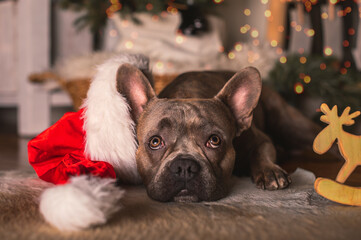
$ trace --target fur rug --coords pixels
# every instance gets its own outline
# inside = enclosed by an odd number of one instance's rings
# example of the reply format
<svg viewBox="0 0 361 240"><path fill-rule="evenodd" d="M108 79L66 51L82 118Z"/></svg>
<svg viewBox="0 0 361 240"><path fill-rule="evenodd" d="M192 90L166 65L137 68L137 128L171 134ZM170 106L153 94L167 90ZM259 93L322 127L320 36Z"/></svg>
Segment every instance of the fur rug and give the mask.
<svg viewBox="0 0 361 240"><path fill-rule="evenodd" d="M38 201L39 195L45 188L53 186L38 179L33 173L17 172L0 172L0 239L100 239L349 239L360 239L361 233L361 208L344 206L331 202L317 195L313 189L314 175L304 170L298 169L292 176L293 182L290 188L279 191L264 191L255 188L249 178L234 178L232 191L229 196L217 202L187 203L163 203L152 201L146 194L145 189L141 186L123 186L126 190L125 196L121 201L123 207L106 225L78 232L61 232L47 224L43 219L38 210Z"/></svg>

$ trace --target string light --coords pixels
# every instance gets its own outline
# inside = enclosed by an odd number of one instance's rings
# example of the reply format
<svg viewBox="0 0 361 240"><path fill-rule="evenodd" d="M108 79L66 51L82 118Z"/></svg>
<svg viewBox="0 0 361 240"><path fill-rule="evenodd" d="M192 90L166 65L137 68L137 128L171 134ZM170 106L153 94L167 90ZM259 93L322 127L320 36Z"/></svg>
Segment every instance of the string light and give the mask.
<svg viewBox="0 0 361 240"><path fill-rule="evenodd" d="M302 56L301 58L300 56L300 62L301 64L305 64L307 61L306 57Z"/></svg>
<svg viewBox="0 0 361 240"><path fill-rule="evenodd" d="M279 43L275 40L272 40L271 43L270 43L272 47L276 47L278 44Z"/></svg>
<svg viewBox="0 0 361 240"><path fill-rule="evenodd" d="M348 34L350 35L354 35L355 33L355 29L351 28L348 29Z"/></svg>
<svg viewBox="0 0 361 240"><path fill-rule="evenodd" d="M147 5L146 3L146 8L149 12L150 11L153 9L153 4L149 3Z"/></svg>
<svg viewBox="0 0 361 240"><path fill-rule="evenodd" d="M328 19L328 14L325 12L324 12L321 14L321 18L324 19Z"/></svg>
<svg viewBox="0 0 361 240"><path fill-rule="evenodd" d="M257 38L259 36L259 32L257 30L253 30L251 33L251 35L253 38Z"/></svg>
<svg viewBox="0 0 361 240"><path fill-rule="evenodd" d="M333 52L332 48L328 47L327 46L324 50L324 54L327 56L331 56L333 53Z"/></svg>
<svg viewBox="0 0 361 240"><path fill-rule="evenodd" d="M302 84L303 83L295 83L294 88L295 93L298 94L302 94L304 92L304 88Z"/></svg>
<svg viewBox="0 0 361 240"><path fill-rule="evenodd" d="M228 58L232 60L236 57L235 56L234 52L229 52L228 54Z"/></svg>
<svg viewBox="0 0 361 240"><path fill-rule="evenodd" d="M347 73L347 69L345 68L341 68L340 71L341 74L344 75Z"/></svg>
<svg viewBox="0 0 361 240"><path fill-rule="evenodd" d="M236 51L239 52L243 49L241 48L243 48L241 43L236 43L234 48L235 48Z"/></svg>
<svg viewBox="0 0 361 240"><path fill-rule="evenodd" d="M162 68L163 70L164 66L163 62L159 61L155 63L157 64L156 65L157 69L161 70Z"/></svg>
<svg viewBox="0 0 361 240"><path fill-rule="evenodd" d="M268 2L268 0L261 0L262 4L267 4Z"/></svg>
<svg viewBox="0 0 361 240"><path fill-rule="evenodd" d="M128 49L132 49L134 45L132 41L126 41L125 43L125 47Z"/></svg>
<svg viewBox="0 0 361 240"><path fill-rule="evenodd" d="M249 9L245 9L244 11L244 15L249 16L251 15L251 10Z"/></svg>
<svg viewBox="0 0 361 240"><path fill-rule="evenodd" d="M343 43L344 48L345 47L349 47L349 41L348 40L344 40Z"/></svg>
<svg viewBox="0 0 361 240"><path fill-rule="evenodd" d="M265 17L267 17L267 18L271 16L271 11L270 10L266 10L264 13Z"/></svg>
<svg viewBox="0 0 361 240"><path fill-rule="evenodd" d="M323 70L327 69L326 68L326 64L325 63L321 63L320 65L320 69Z"/></svg>
<svg viewBox="0 0 361 240"><path fill-rule="evenodd" d="M311 77L308 75L306 75L303 79L303 81L307 84L309 84L311 81Z"/></svg>
<svg viewBox="0 0 361 240"><path fill-rule="evenodd" d="M351 66L351 62L350 61L346 61L345 60L344 65L346 68L350 68Z"/></svg>
<svg viewBox="0 0 361 240"><path fill-rule="evenodd" d="M306 35L310 37L314 36L315 32L313 29L307 29L309 30L305 30Z"/></svg>
<svg viewBox="0 0 361 240"><path fill-rule="evenodd" d="M216 4L219 4L223 2L225 0L214 0L212 1Z"/></svg>
<svg viewBox="0 0 361 240"><path fill-rule="evenodd" d="M287 58L285 56L281 56L283 57L280 57L279 61L283 64L287 62Z"/></svg>
<svg viewBox="0 0 361 240"><path fill-rule="evenodd" d="M177 35L176 38L176 43L178 44L182 44L185 40L184 36L180 35Z"/></svg>

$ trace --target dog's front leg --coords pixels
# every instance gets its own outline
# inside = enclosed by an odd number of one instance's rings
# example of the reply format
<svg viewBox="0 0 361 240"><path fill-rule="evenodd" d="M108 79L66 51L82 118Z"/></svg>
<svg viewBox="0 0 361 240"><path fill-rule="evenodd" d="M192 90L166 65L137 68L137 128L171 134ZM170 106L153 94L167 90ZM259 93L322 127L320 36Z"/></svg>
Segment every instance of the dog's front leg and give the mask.
<svg viewBox="0 0 361 240"><path fill-rule="evenodd" d="M242 155L247 158L247 161L249 161L250 172L252 179L255 183L258 188L270 190L282 189L287 187L291 182L291 180L286 171L276 164L276 151L274 146L271 140L268 136L258 129L253 125L249 129L242 133L240 137L240 145L234 147L241 148L243 153Z"/></svg>

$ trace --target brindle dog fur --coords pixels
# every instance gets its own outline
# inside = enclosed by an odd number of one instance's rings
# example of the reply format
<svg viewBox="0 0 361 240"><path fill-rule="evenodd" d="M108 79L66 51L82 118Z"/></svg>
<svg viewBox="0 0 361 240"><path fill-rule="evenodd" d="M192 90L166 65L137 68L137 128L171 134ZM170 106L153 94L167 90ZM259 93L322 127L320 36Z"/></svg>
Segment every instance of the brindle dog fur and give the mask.
<svg viewBox="0 0 361 240"><path fill-rule="evenodd" d="M117 71L117 88L126 98L130 106L132 117L136 124L137 139L139 144L136 154L137 167L149 196L157 201L178 201L183 202L212 201L220 199L228 193L230 180L232 173L238 175L249 172L257 187L269 190L286 188L291 182L290 176L276 163L276 149L275 145L279 145L290 152L307 148L311 148L313 140L320 128L287 103L276 93L270 89L262 86L260 74L255 68L249 67L237 72L191 72L180 75L157 96L148 80L141 71L129 64L124 64Z"/></svg>

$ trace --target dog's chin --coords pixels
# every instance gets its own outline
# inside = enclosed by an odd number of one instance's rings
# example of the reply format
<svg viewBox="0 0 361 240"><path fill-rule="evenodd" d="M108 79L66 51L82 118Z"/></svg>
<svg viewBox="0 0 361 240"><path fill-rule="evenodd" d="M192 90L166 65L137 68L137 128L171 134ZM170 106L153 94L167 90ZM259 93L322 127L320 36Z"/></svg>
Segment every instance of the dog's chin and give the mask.
<svg viewBox="0 0 361 240"><path fill-rule="evenodd" d="M173 197L173 201L176 202L181 202L185 203L194 202L198 202L200 201L199 197L195 194L190 192L190 191L186 189L182 189L178 194Z"/></svg>

